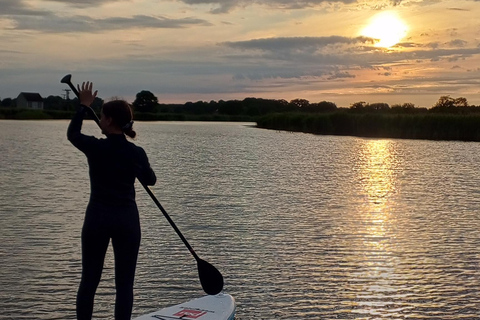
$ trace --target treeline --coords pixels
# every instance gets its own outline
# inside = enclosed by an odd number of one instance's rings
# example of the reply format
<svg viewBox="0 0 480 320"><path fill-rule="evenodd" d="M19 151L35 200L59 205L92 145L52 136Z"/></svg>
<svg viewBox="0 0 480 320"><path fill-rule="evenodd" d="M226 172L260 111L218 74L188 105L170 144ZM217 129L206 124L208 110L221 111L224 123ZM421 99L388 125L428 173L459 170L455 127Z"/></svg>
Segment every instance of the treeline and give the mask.
<svg viewBox="0 0 480 320"><path fill-rule="evenodd" d="M255 98L246 98L242 100L199 101L182 104L167 104L158 102L158 98L149 91L140 91L132 104L137 120L187 121L191 120L204 121L248 121L257 122L257 127L279 130L297 131L318 134L347 135L378 137L480 141L480 106L470 105L465 97L453 98L449 96L442 96L431 108L417 107L411 103L397 104L356 102L347 107L339 107L333 102L324 101L312 103L305 99L283 100ZM15 107L15 99L0 99L0 118L9 119L67 119L71 117L78 103L77 99L70 100L57 96L45 97L43 110L33 109L20 109ZM92 106L95 111L99 113L104 100L97 97Z"/></svg>
<svg viewBox="0 0 480 320"><path fill-rule="evenodd" d="M232 100L226 101L222 100L206 102L207 101L188 102L181 104L173 104L159 103L158 99L154 94L149 91L142 91L136 94L136 98L131 104L135 113L154 114L158 113L206 115L211 114L234 115L258 116L274 112L293 112L299 110L307 112L318 112L333 111L338 108L334 103L325 101L318 103L311 103L307 100L303 99L296 99L289 102L282 99L278 100L272 99L250 98L246 98L242 100ZM79 99L66 99L59 96L50 96L43 99L43 110L51 110L74 111ZM4 99L0 99L0 109L17 108L16 99L8 98ZM104 101L102 98L97 97L91 107L97 112L99 112Z"/></svg>
<svg viewBox="0 0 480 320"><path fill-rule="evenodd" d="M276 112L323 112L334 111L338 108L334 103L330 102L311 103L303 99L296 99L291 101L255 98L246 98L242 100L231 100L187 102L183 104L173 104L159 103L157 97L148 91L141 91L136 96L135 100L132 104L136 119L141 120L202 120L225 121L255 121L257 117ZM43 100L43 110L21 109L16 108L16 99L7 98L0 101L0 117L9 119L18 118L46 118L71 117L78 103L78 99L65 99L59 96L49 96ZM104 100L97 97L91 107L99 114Z"/></svg>
<svg viewBox="0 0 480 320"><path fill-rule="evenodd" d="M459 113L463 114L480 112L480 106L469 105L466 98L453 98L449 96L442 96L431 108L417 107L411 103L398 104L390 105L386 103L378 103L356 102L347 107L339 107L333 102L324 101L312 103L305 99L296 99L289 101L281 99L246 98L242 100L228 100L187 102L183 104L171 104L159 103L158 99L152 92L144 90L138 93L132 104L134 111L141 114L179 114L202 115L221 115L257 117L272 113L329 113L339 111L357 113L395 113L414 114L434 112L441 113ZM50 111L74 111L78 102L77 97L71 100L56 96L50 96L43 99L43 110ZM0 101L0 109L16 109L16 99L6 98ZM91 107L99 113L104 100L97 97Z"/></svg>

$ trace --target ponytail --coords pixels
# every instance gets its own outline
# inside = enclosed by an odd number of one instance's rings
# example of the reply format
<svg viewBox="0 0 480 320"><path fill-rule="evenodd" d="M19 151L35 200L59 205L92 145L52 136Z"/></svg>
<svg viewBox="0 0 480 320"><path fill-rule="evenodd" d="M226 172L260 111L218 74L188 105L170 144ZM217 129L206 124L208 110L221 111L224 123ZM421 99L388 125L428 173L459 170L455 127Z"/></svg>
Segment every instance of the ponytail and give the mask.
<svg viewBox="0 0 480 320"><path fill-rule="evenodd" d="M122 127L122 131L128 136L133 139L136 137L136 133L132 128L134 121L132 120Z"/></svg>

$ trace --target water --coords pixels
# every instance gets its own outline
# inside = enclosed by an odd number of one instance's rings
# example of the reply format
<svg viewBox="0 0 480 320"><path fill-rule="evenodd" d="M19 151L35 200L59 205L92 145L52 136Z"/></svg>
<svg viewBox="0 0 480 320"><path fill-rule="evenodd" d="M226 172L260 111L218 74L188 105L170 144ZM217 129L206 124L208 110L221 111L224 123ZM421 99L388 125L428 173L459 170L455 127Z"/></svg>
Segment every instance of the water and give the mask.
<svg viewBox="0 0 480 320"><path fill-rule="evenodd" d="M225 276L225 291L237 298L237 320L253 319L479 319L480 309L480 143L422 141L323 136L262 130L238 123L158 123L135 123L139 136L136 143L144 147L159 178L153 191L200 257L216 266ZM0 199L0 319L75 319L74 303L80 274L80 233L89 190L86 159L66 139L67 121L0 121L1 188ZM134 316L202 295L195 260L139 184L136 197L141 213L143 237L136 278ZM110 248L95 305L95 319L112 319L114 299L113 255ZM86 133L98 135L98 129L90 122L85 125Z"/></svg>

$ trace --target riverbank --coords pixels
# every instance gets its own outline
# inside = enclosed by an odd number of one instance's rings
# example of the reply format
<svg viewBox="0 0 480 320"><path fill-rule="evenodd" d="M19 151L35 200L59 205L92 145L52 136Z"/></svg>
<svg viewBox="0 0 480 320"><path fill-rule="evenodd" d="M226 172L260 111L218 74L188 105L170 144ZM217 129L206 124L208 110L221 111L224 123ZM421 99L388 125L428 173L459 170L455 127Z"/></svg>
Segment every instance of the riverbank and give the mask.
<svg viewBox="0 0 480 320"><path fill-rule="evenodd" d="M393 138L439 140L480 141L480 114L476 113L468 114L434 113L397 114L387 113L356 113L344 111L337 111L328 113L274 113L256 117L245 115L208 114L162 113L135 113L135 119L139 121L214 121L237 122L256 122L258 128L308 133L324 135L338 135L383 138ZM22 109L11 108L0 109L0 119L29 120L71 119L75 111Z"/></svg>
<svg viewBox="0 0 480 320"><path fill-rule="evenodd" d="M442 140L476 141L480 141L480 114L449 114L433 113L411 114L393 114L371 113L359 114L342 112L319 114L285 113L271 114L257 118L257 127L261 128L328 135L343 135L367 137Z"/></svg>
<svg viewBox="0 0 480 320"><path fill-rule="evenodd" d="M256 118L246 115L207 114L198 114L200 115L181 113L146 113L136 112L134 118L139 121L215 121L238 122L255 122ZM60 119L70 119L74 116L74 111L52 110L24 109L12 108L0 108L0 119L9 120L37 120Z"/></svg>

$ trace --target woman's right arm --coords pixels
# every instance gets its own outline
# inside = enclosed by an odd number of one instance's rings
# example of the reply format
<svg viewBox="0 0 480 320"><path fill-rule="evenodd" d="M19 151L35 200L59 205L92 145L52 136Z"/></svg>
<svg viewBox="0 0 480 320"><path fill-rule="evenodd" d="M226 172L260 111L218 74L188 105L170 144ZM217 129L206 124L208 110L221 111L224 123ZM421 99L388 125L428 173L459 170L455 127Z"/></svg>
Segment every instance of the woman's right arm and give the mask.
<svg viewBox="0 0 480 320"><path fill-rule="evenodd" d="M81 131L82 126L84 117L87 112L91 111L90 106L93 102L97 94L97 90L92 94L93 83L89 82L83 82L81 88L78 86L80 104L76 112L69 125L67 132L67 137L70 142L76 147L85 153L87 151L90 140L96 140L96 138L82 134Z"/></svg>
<svg viewBox="0 0 480 320"><path fill-rule="evenodd" d="M81 131L83 120L87 110L85 106L81 105L77 108L77 111L70 122L70 123L67 130L67 137L70 142L74 145L78 147L77 145L81 139L82 134Z"/></svg>
<svg viewBox="0 0 480 320"><path fill-rule="evenodd" d="M95 144L94 144L97 139L96 137L86 135L81 132L83 121L85 114L89 112L89 108L80 104L77 111L73 117L71 121L67 130L67 137L70 142L77 148L86 154L91 150L93 150Z"/></svg>

